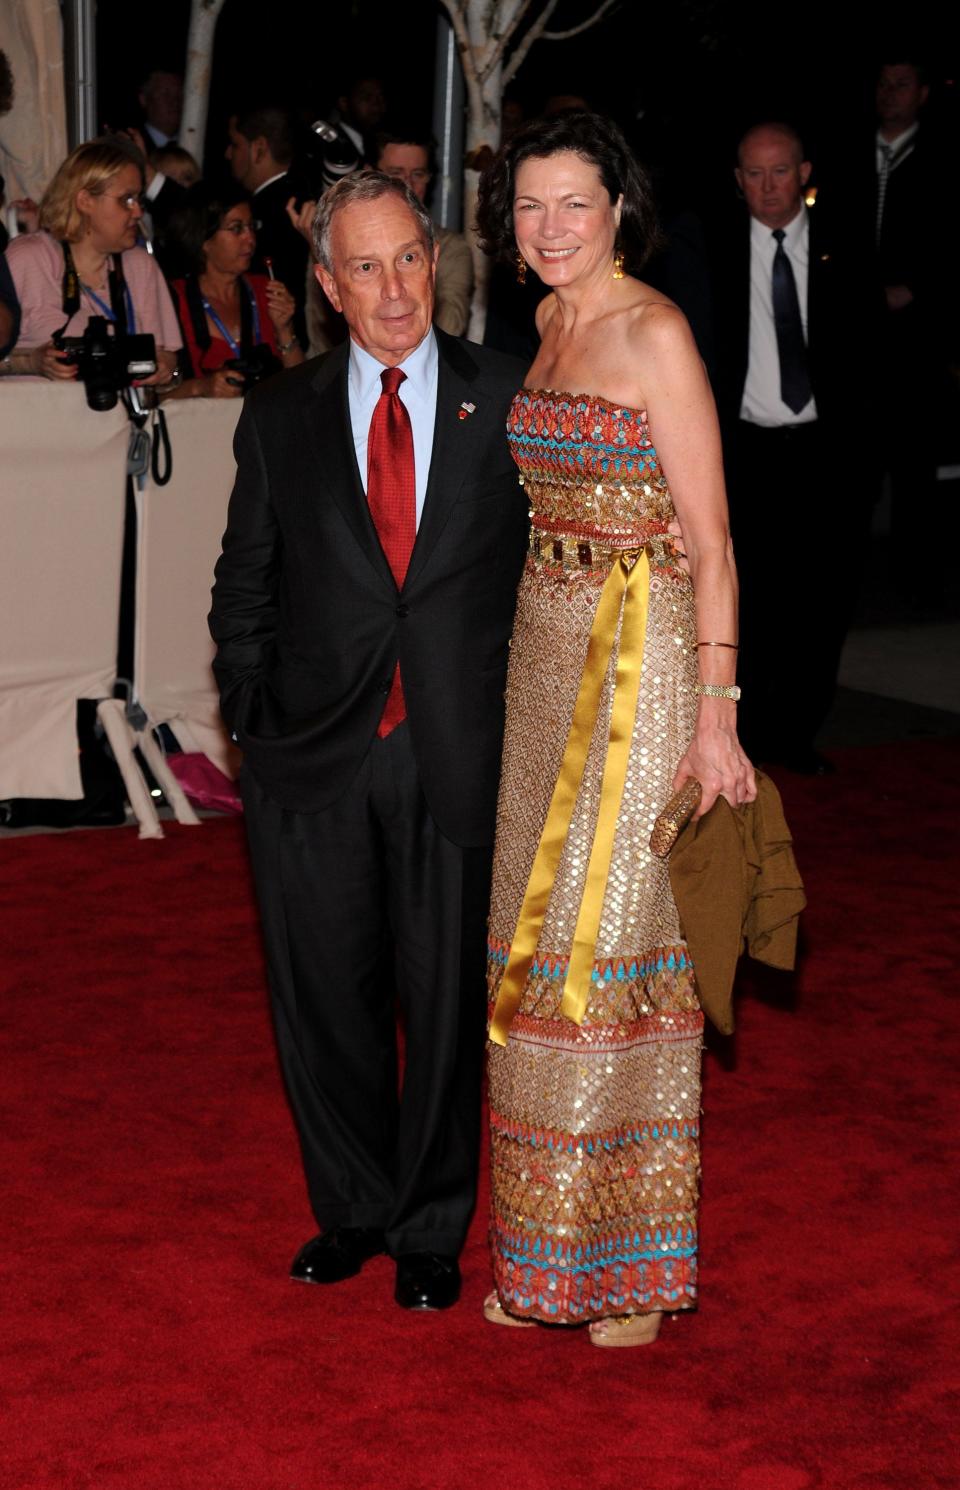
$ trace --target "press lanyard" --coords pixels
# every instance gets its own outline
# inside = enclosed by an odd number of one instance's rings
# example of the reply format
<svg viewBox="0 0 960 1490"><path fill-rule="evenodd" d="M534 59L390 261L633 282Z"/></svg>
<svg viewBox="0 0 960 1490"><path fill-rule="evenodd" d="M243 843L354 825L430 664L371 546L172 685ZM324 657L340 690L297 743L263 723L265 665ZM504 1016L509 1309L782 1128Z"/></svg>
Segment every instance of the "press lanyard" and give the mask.
<svg viewBox="0 0 960 1490"><path fill-rule="evenodd" d="M239 355L241 350L240 342L236 341L206 297L201 294L201 302L204 310L216 327L234 355ZM251 307L253 327L253 344L257 346L260 342L260 319L258 306L253 290L247 282L243 281Z"/></svg>
<svg viewBox="0 0 960 1490"><path fill-rule="evenodd" d="M108 320L115 323L116 317L113 311L93 289L81 282L81 289L97 307ZM130 334L134 334L136 330L135 314L129 288L125 282L123 286L126 310L127 330Z"/></svg>

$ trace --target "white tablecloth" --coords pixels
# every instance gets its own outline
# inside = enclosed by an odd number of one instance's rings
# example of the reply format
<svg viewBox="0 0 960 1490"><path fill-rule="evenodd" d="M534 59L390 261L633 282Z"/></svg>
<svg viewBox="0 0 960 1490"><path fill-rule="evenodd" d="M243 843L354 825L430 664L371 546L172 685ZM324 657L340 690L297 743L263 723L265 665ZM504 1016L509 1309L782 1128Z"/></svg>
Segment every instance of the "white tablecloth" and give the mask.
<svg viewBox="0 0 960 1490"><path fill-rule="evenodd" d="M81 387L36 380L0 379L0 505L2 541L0 576L0 798L29 796L75 799L82 795L75 725L76 699L108 697L115 677L128 422L121 407L104 414L89 410Z"/></svg>

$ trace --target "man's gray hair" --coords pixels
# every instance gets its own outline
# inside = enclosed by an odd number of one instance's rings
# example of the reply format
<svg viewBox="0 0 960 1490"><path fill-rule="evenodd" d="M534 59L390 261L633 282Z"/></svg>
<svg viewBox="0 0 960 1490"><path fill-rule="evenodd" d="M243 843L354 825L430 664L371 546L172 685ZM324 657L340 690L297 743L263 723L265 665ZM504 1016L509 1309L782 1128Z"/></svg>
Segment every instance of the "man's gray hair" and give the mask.
<svg viewBox="0 0 960 1490"><path fill-rule="evenodd" d="M327 272L332 272L331 236L333 220L337 212L354 203L375 201L391 192L400 197L407 206L416 220L431 255L433 251L435 239L433 220L423 205L403 181L378 171L350 174L337 182L319 200L312 228L313 247L318 261Z"/></svg>

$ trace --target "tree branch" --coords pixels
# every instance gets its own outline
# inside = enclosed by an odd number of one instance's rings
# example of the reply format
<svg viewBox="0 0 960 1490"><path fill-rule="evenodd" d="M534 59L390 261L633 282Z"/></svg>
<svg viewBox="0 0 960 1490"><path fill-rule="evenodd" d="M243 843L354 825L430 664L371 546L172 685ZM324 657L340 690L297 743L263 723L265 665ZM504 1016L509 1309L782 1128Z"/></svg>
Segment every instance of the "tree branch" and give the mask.
<svg viewBox="0 0 960 1490"><path fill-rule="evenodd" d="M460 54L466 80L475 84L479 82L476 62L467 26L466 15L462 4L455 0L441 0L444 7L448 12Z"/></svg>
<svg viewBox="0 0 960 1490"><path fill-rule="evenodd" d="M529 9L532 0L521 0L515 11L495 45L492 51L485 60L481 77L485 80L492 72L502 58L506 48L524 17Z"/></svg>
<svg viewBox="0 0 960 1490"><path fill-rule="evenodd" d="M513 79L532 45L541 36L549 19L556 7L558 0L547 0L547 4L541 14L531 25L523 38L514 51L509 61L504 67L502 81L504 88Z"/></svg>
<svg viewBox="0 0 960 1490"><path fill-rule="evenodd" d="M562 31L541 31L543 39L554 41L566 40L575 36L595 25L617 0L603 0L594 14L581 23L569 29Z"/></svg>

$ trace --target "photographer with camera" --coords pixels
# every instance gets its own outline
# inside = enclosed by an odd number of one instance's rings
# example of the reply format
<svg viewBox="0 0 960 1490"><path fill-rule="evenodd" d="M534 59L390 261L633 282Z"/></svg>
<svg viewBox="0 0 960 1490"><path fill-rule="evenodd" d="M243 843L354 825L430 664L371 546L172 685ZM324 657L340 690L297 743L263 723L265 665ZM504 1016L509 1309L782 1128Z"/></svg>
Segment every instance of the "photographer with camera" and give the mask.
<svg viewBox="0 0 960 1490"><path fill-rule="evenodd" d="M41 231L13 239L6 256L21 308L20 336L14 349L0 366L0 374L43 376L57 381L83 377L109 339L118 366L117 379L159 386L174 377L181 338L169 292L155 260L136 242L142 211L143 174L129 150L107 140L95 140L78 147L63 161L40 203ZM58 346L62 337L71 342L84 339L90 320L102 322L93 332L94 351L85 360L81 349ZM138 375L144 364L142 337L155 342L155 370ZM135 353L123 367L125 339L137 338Z"/></svg>
<svg viewBox="0 0 960 1490"><path fill-rule="evenodd" d="M295 301L288 288L273 277L248 272L257 246L256 228L249 194L234 182L219 190L202 182L188 192L185 202L169 223L170 235L193 272L172 284L184 337L183 381L170 397L239 397L264 376L304 361L304 353L294 330Z"/></svg>

